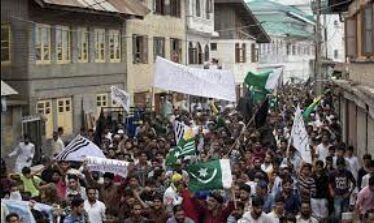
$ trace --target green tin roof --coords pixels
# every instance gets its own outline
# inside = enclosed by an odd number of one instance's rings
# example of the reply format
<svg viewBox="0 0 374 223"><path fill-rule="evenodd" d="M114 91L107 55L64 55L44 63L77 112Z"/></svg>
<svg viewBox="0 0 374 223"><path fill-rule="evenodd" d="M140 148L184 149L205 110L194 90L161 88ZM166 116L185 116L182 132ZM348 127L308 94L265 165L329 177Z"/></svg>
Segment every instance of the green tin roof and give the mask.
<svg viewBox="0 0 374 223"><path fill-rule="evenodd" d="M247 4L251 9L266 31L268 33L271 35L286 35L292 37L306 38L310 37L314 34L306 30L306 26L313 26L309 23L314 23L315 21L313 15L309 15L297 8L291 6L283 5L279 3L269 0L247 0ZM297 15L300 18L295 18L293 14Z"/></svg>

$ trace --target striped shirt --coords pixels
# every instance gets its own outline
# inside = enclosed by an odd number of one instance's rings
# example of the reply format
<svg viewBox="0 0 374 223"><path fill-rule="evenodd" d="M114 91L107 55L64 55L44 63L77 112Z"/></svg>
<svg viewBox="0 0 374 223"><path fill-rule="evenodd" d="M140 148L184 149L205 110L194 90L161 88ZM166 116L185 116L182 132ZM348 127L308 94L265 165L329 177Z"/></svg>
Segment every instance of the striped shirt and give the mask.
<svg viewBox="0 0 374 223"><path fill-rule="evenodd" d="M309 201L312 196L313 198L316 194L316 187L315 180L311 177L306 177L306 178L301 176L299 180L300 194L302 202L303 201Z"/></svg>

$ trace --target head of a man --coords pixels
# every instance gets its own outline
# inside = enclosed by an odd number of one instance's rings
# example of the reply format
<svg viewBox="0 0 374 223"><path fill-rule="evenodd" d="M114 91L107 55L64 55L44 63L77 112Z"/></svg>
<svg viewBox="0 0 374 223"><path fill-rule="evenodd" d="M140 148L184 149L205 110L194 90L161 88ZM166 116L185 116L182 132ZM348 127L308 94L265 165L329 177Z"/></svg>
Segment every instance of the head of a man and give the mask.
<svg viewBox="0 0 374 223"><path fill-rule="evenodd" d="M77 175L68 175L68 187L72 190L77 190L79 186L79 179Z"/></svg>
<svg viewBox="0 0 374 223"><path fill-rule="evenodd" d="M31 173L31 169L28 167L23 167L22 170L23 177L24 176L27 178L31 178L32 177Z"/></svg>
<svg viewBox="0 0 374 223"><path fill-rule="evenodd" d="M210 211L216 210L218 208L222 205L224 201L222 196L217 192L211 192L207 199L207 209Z"/></svg>
<svg viewBox="0 0 374 223"><path fill-rule="evenodd" d="M289 194L292 192L293 184L292 186L293 182L293 181L291 177L285 177L287 178L283 179L282 184L282 188L284 193Z"/></svg>
<svg viewBox="0 0 374 223"><path fill-rule="evenodd" d="M52 137L54 141L57 141L59 137L58 132L54 131L53 134L53 136Z"/></svg>
<svg viewBox="0 0 374 223"><path fill-rule="evenodd" d="M262 198L258 196L257 196L252 199L252 210L251 214L254 219L257 219L261 217L263 210L263 208L264 202Z"/></svg>
<svg viewBox="0 0 374 223"><path fill-rule="evenodd" d="M343 171L345 169L346 163L345 159L343 157L339 157L338 159L337 157L336 164L337 168L339 171Z"/></svg>
<svg viewBox="0 0 374 223"><path fill-rule="evenodd" d="M14 213L11 213L7 215L5 221L6 219L6 223L18 223L20 222L20 218L18 214Z"/></svg>
<svg viewBox="0 0 374 223"><path fill-rule="evenodd" d="M96 201L97 195L97 190L95 188L91 187L86 189L88 201L92 203L94 203Z"/></svg>
<svg viewBox="0 0 374 223"><path fill-rule="evenodd" d="M311 164L307 163L306 163L302 166L301 171L301 175L304 177L310 177L312 172L312 168Z"/></svg>
<svg viewBox="0 0 374 223"><path fill-rule="evenodd" d="M133 204L131 212L133 217L136 219L141 218L142 210L142 206L138 203L134 203L136 204Z"/></svg>
<svg viewBox="0 0 374 223"><path fill-rule="evenodd" d="M177 223L183 223L185 220L185 213L183 207L181 205L177 205L173 207L173 211L175 219Z"/></svg>
<svg viewBox="0 0 374 223"><path fill-rule="evenodd" d="M275 197L274 202L274 209L275 213L279 216L283 216L284 214L284 205L285 201L283 196L280 194L279 194Z"/></svg>
<svg viewBox="0 0 374 223"><path fill-rule="evenodd" d="M239 193L240 201L244 202L248 202L251 194L251 187L248 185L244 183L241 185L240 186Z"/></svg>
<svg viewBox="0 0 374 223"><path fill-rule="evenodd" d="M78 197L74 197L72 201L71 202L71 210L74 214L79 216L83 214L84 212L84 200L82 198Z"/></svg>
<svg viewBox="0 0 374 223"><path fill-rule="evenodd" d="M104 223L114 223L118 222L118 212L111 208L107 208L105 212L105 218Z"/></svg>
<svg viewBox="0 0 374 223"><path fill-rule="evenodd" d="M309 219L311 214L311 210L310 203L308 202L302 202L300 209L300 213L303 218L305 219Z"/></svg>
<svg viewBox="0 0 374 223"><path fill-rule="evenodd" d="M268 186L266 182L261 180L261 181L258 182L256 186L256 195L261 197L265 197L267 194L268 190Z"/></svg>
<svg viewBox="0 0 374 223"><path fill-rule="evenodd" d="M103 177L104 179L104 185L106 188L110 187L113 183L114 175L113 173L106 172Z"/></svg>

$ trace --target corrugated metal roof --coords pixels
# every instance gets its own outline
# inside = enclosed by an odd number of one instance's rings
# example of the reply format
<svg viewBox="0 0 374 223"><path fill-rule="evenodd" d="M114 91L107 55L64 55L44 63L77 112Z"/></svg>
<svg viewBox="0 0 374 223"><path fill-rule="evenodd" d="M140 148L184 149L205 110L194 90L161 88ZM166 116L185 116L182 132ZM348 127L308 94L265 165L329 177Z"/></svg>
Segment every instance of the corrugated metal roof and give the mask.
<svg viewBox="0 0 374 223"><path fill-rule="evenodd" d="M1 96L5 96L17 94L19 93L16 91L11 87L3 81L1 79Z"/></svg>
<svg viewBox="0 0 374 223"><path fill-rule="evenodd" d="M81 9L94 10L99 12L114 13L118 13L124 15L128 15L140 17L143 17L151 11L147 7L140 2L136 0L37 0L35 1L45 7L51 6L55 6L77 8Z"/></svg>

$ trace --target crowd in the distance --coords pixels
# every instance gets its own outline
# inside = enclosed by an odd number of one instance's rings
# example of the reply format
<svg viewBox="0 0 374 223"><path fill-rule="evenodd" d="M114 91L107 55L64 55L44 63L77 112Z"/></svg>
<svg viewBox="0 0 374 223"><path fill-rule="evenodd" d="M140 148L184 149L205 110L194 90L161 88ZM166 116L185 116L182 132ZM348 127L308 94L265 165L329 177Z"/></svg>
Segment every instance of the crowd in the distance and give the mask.
<svg viewBox="0 0 374 223"><path fill-rule="evenodd" d="M108 158L122 160L130 162L129 173L126 178L110 173L89 172L85 164L63 161L55 162L52 157L45 156L42 162L44 166L40 171L33 172L30 168L31 164L32 144L27 137L10 156L18 156L15 170L8 171L3 162L1 166L1 198L6 199L33 201L44 203L54 207L54 222L73 223L91 223L114 222L137 223L147 222L162 223L249 223L258 222L267 223L290 222L341 222L341 219L352 219L349 213L357 216L355 221L374 222L374 161L369 153L360 158L355 155L356 148L342 142L342 134L338 116L334 108L334 95L329 91L325 92L320 103L307 119L305 123L313 158L312 164L305 163L297 150L288 143L297 105L304 109L313 103L314 97L306 86L285 86L272 98L266 124L257 129L253 124L248 125L242 115L232 107L222 108L218 114L211 109L208 103L193 103L191 110L175 108L168 99L163 101L160 113L143 113L133 135L127 134L128 130L122 123L108 123L101 136L101 147ZM223 158L230 159L233 179L231 190L203 191L193 193L188 190L188 174L185 168L189 163ZM170 120L178 120L197 130L195 136L197 155L184 157L171 166L164 165L167 152L176 145L173 124ZM63 150L62 129L54 134L52 144L48 149L53 153ZM18 213L9 213L4 221L11 223L21 222ZM33 214L38 223L47 221L43 213L33 210ZM94 141L94 130L82 130L80 134ZM255 105L253 113L258 109Z"/></svg>

